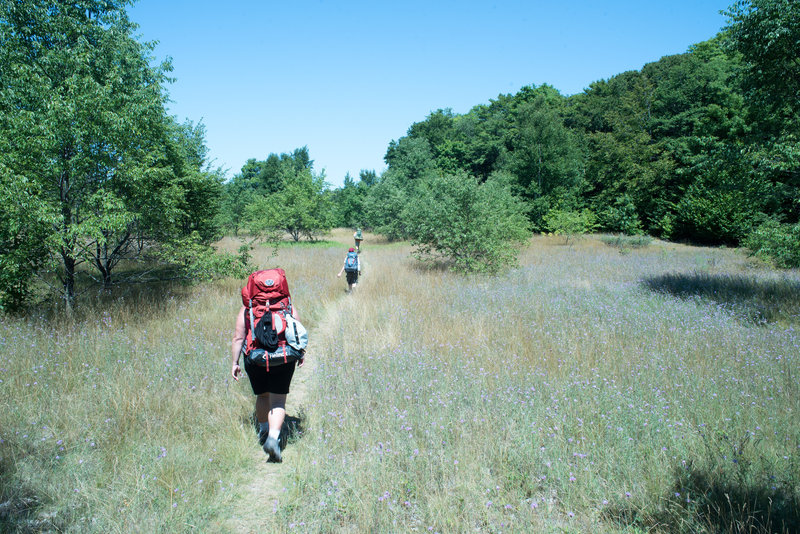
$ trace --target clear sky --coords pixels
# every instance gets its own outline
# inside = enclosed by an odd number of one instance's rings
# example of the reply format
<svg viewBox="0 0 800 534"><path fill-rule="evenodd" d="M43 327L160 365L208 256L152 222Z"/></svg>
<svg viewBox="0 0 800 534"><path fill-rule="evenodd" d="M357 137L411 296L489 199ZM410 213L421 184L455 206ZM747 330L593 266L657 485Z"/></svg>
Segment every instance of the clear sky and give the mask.
<svg viewBox="0 0 800 534"><path fill-rule="evenodd" d="M410 126L441 107L461 114L502 94L513 94L526 85L550 84L566 96L581 92L591 84L672 54L684 53L690 45L712 38L726 23L724 11L734 0L582 0L542 2L538 0L454 1L420 0L387 1L309 0L258 1L254 0L140 0L128 11L143 41L158 41L156 60L172 57L176 81L169 85L171 115L205 124L210 157L232 177L250 157L263 160L271 153L285 153L307 145L317 173L324 170L329 184L340 187L347 171L356 179L361 169L384 171L383 157L390 141L404 136Z"/></svg>

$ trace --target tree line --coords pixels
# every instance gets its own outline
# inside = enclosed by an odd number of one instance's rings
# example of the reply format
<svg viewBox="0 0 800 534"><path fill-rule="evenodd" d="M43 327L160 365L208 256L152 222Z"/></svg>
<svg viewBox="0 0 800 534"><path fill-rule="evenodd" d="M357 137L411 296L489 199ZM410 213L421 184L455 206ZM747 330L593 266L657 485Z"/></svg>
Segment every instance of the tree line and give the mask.
<svg viewBox="0 0 800 534"><path fill-rule="evenodd" d="M549 85L528 86L457 114L448 109L435 110L386 147L386 171L363 170L358 177L345 176L343 187L331 190L323 173L316 172L307 147L248 161L230 181L208 164L203 125L179 123L166 112L170 62L152 65L153 44L137 42L125 10L129 0L66 2L54 0L0 0L0 301L4 309L20 308L38 288L48 285L70 308L80 287L109 288L128 279L200 278L246 269L247 246L239 257L215 254L211 244L227 232L275 242L288 232L292 239L313 239L336 226L362 227L395 239L410 239L420 260L445 263L461 271L493 271L514 264L516 252L532 231L609 232L712 244L743 245L783 267L800 265L800 123L800 68L795 47L800 38L800 4L791 0L742 0L727 9L728 24L717 36L674 55L594 83L580 94L565 96Z"/></svg>
<svg viewBox="0 0 800 534"><path fill-rule="evenodd" d="M737 1L727 12L729 24L714 38L692 46L686 53L664 57L639 69L594 82L580 94L565 96L549 85L524 87L514 95L502 95L461 115L442 108L410 126L406 135L390 143L385 156L388 169L380 176L364 170L358 182L347 175L343 188L319 194L331 202L318 205L329 212L315 221L322 226L363 226L394 239L411 239L423 259L444 259L473 271L509 263L494 258L508 256L529 231L557 231L568 226L575 231L605 231L716 245L745 246L784 267L800 264L800 155L798 113L800 101L800 66L795 45L800 39L800 4L786 0ZM468 236L506 244L505 249L484 250ZM479 209L480 202L489 202L497 213L514 213L500 224L492 211ZM237 179L253 183L253 174L244 171ZM269 160L251 165L268 166Z"/></svg>

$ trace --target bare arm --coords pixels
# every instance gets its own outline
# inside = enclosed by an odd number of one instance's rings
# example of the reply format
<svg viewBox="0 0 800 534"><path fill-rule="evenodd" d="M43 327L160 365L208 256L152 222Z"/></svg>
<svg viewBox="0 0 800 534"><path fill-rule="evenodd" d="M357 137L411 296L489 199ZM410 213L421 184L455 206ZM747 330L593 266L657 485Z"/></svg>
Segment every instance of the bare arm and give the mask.
<svg viewBox="0 0 800 534"><path fill-rule="evenodd" d="M292 316L299 321L299 313L296 307L292 305ZM304 365L305 359L305 349L303 349L302 352L302 356L298 362L298 366L301 367Z"/></svg>
<svg viewBox="0 0 800 534"><path fill-rule="evenodd" d="M234 336L231 345L231 350L232 364L231 375L237 382L242 373L242 369L239 364L239 360L242 347L245 340L245 322L244 318L245 310L245 306L243 305L238 313L235 326Z"/></svg>

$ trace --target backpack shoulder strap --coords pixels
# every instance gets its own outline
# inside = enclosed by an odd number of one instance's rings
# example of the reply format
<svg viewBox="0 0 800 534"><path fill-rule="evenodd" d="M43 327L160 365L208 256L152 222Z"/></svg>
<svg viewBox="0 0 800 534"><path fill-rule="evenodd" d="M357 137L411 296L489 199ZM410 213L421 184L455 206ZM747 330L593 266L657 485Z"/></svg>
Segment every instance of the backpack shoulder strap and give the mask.
<svg viewBox="0 0 800 534"><path fill-rule="evenodd" d="M255 328L255 321L253 311L252 303L252 299L250 299L249 302L249 307L248 307L250 318L250 327L251 333Z"/></svg>

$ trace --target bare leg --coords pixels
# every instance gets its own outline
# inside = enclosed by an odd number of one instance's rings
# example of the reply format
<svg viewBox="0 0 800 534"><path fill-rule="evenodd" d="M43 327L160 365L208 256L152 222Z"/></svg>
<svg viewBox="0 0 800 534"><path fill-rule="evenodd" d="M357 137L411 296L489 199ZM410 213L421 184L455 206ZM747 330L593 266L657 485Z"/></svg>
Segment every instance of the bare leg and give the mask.
<svg viewBox="0 0 800 534"><path fill-rule="evenodd" d="M270 408L268 412L269 430L276 430L280 431L281 429L286 415L285 406L287 395L285 394L278 394L270 393L269 396Z"/></svg>
<svg viewBox="0 0 800 534"><path fill-rule="evenodd" d="M286 394L265 393L257 396L256 403L256 416L259 423L268 422L269 432L263 442L263 447L265 451L270 457L270 461L280 462L282 459L278 439L286 414L285 410Z"/></svg>
<svg viewBox="0 0 800 534"><path fill-rule="evenodd" d="M257 396L255 406L256 418L259 423L264 423L268 421L268 414L270 410L270 393L264 393Z"/></svg>
<svg viewBox="0 0 800 534"><path fill-rule="evenodd" d="M283 424L285 417L285 406L287 395L284 394L265 393L257 396L256 401L256 417L259 423L269 422L269 426L270 430L280 430Z"/></svg>

